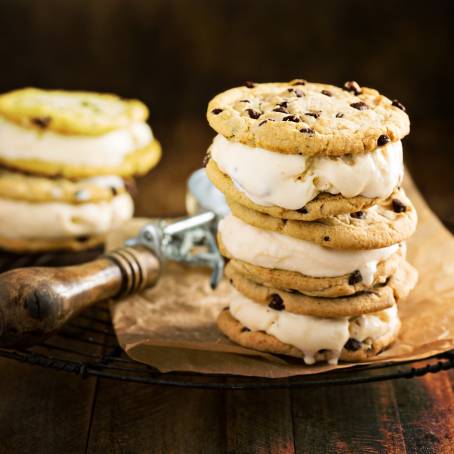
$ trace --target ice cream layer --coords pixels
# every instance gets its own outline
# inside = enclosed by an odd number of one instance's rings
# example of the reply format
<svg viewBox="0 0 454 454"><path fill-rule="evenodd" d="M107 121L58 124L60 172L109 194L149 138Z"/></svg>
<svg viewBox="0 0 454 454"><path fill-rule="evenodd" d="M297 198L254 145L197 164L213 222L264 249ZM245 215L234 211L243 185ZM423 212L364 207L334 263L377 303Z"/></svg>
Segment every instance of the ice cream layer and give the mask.
<svg viewBox="0 0 454 454"><path fill-rule="evenodd" d="M210 148L211 157L222 171L229 176L237 187L252 201L263 206L276 206L292 210L300 209L320 193L340 194L348 198L360 195L370 198L387 198L402 179L403 171L402 145L400 141L389 143L371 152L358 155L348 155L337 157L319 156L307 158L301 155L293 155L274 152L230 141L221 135L216 135Z"/></svg>
<svg viewBox="0 0 454 454"><path fill-rule="evenodd" d="M41 203L30 203L0 197L0 236L8 238L21 239L45 239L75 237L79 236L104 234L117 227L132 217L133 213L133 202L129 194L121 194L109 201L96 203L87 203L75 205L57 202Z"/></svg>
<svg viewBox="0 0 454 454"><path fill-rule="evenodd" d="M396 252L400 246L396 244L385 248L366 250L342 250L323 247L315 243L294 238L273 231L260 229L246 223L233 215L229 214L219 222L218 231L223 244L232 257L254 265L267 268L298 272L306 276L319 277L330 277L341 276L359 270L366 285L372 285L378 263L386 259Z"/></svg>
<svg viewBox="0 0 454 454"><path fill-rule="evenodd" d="M127 128L115 130L98 136L69 135L59 134L49 130L41 130L34 128L25 128L0 117L0 158L23 160L35 159L42 161L48 161L70 165L84 165L92 167L102 167L118 165L122 163L125 156L134 151L145 147L151 143L153 139L151 128L145 123L134 123Z"/></svg>
<svg viewBox="0 0 454 454"><path fill-rule="evenodd" d="M329 363L336 364L343 348L350 337L362 342L367 340L373 341L387 334L397 335L400 324L395 306L373 314L367 314L352 318L324 318L290 313L285 311L279 311L272 309L267 306L256 303L235 291L230 304L230 312L235 319L252 331L263 331L284 343L295 347L303 352L305 364L314 364L316 354L321 350L328 350Z"/></svg>

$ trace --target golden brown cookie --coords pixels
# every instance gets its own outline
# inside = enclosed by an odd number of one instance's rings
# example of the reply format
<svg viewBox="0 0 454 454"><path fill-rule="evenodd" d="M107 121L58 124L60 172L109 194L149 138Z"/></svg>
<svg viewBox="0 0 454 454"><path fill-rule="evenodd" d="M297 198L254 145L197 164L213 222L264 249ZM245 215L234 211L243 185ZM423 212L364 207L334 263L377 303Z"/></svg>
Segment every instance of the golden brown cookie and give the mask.
<svg viewBox="0 0 454 454"><path fill-rule="evenodd" d="M393 306L406 297L416 284L417 278L417 272L408 262L402 261L395 274L391 276L387 283L376 286L349 296L332 298L307 296L298 292L291 292L259 284L246 278L232 267L226 266L225 274L235 288L247 297L255 302L269 307L273 309L284 310L291 313L329 318L358 316L364 314L380 311Z"/></svg>
<svg viewBox="0 0 454 454"><path fill-rule="evenodd" d="M403 241L412 235L416 229L417 219L416 211L410 200L406 196L402 188L390 198L373 207L350 214L341 214L309 222L277 218L248 208L227 198L228 203L234 215L243 221L255 227L272 231L299 239L316 243L323 246L335 249L376 249L386 247Z"/></svg>
<svg viewBox="0 0 454 454"><path fill-rule="evenodd" d="M317 154L335 156L372 151L384 141L397 141L409 133L409 119L402 104L397 101L392 101L373 89L360 86L354 82L349 82L342 88L330 85L294 80L286 83L270 83L256 84L252 83L225 91L211 100L208 106L207 116L210 126L229 140L240 142L252 147L259 147L278 152L292 154L302 154L310 156Z"/></svg>
<svg viewBox="0 0 454 454"><path fill-rule="evenodd" d="M0 116L25 127L41 130L49 130L63 134L72 135L100 135L116 129L123 128L133 123L146 121L148 114L148 109L143 103L137 100L126 100L112 94L105 94L90 92L54 90L45 90L34 88L23 88L0 95Z"/></svg>
<svg viewBox="0 0 454 454"><path fill-rule="evenodd" d="M105 242L106 236L104 235L98 235L94 236L83 236L75 238L35 239L17 239L2 237L0 237L0 249L18 253L30 253L52 251L78 251L87 250L102 244Z"/></svg>
<svg viewBox="0 0 454 454"><path fill-rule="evenodd" d="M112 184L109 184L109 177L101 183L101 180L94 179L78 180L74 181L61 178L54 178L54 179L11 171L0 168L0 198L16 199L35 203L44 202L61 202L73 204L92 202L94 203L111 200L115 196L126 192L125 184L119 178L112 178Z"/></svg>
<svg viewBox="0 0 454 454"><path fill-rule="evenodd" d="M304 353L297 348L279 341L277 338L262 331L250 331L232 316L227 309L219 314L217 322L219 329L232 341L246 348L259 351L289 356L303 359ZM340 356L340 360L346 362L362 362L376 356L393 343L398 335L394 332L389 332L377 339L366 342L357 343L349 341L343 349ZM316 362L328 361L329 352L318 352L315 357Z"/></svg>
<svg viewBox="0 0 454 454"><path fill-rule="evenodd" d="M381 200L377 198L369 198L362 196L358 196L350 198L344 198L341 194L333 195L326 193L319 194L316 198L307 203L304 207L299 210L290 210L275 206L267 206L259 205L253 202L242 192L236 188L230 177L223 173L212 159L207 162L206 171L207 175L216 188L223 192L227 198L255 211L267 214L274 217L292 220L309 221L325 218L341 214L358 212L370 207Z"/></svg>
<svg viewBox="0 0 454 454"><path fill-rule="evenodd" d="M238 259L232 258L220 241L219 245L222 254L230 259L226 267L226 273L231 269L250 280L263 285L293 292L298 292L310 296L330 298L352 295L364 291L381 284L384 284L402 262L404 258L404 252L402 248L385 260L378 263L373 282L371 286L365 285L361 275L358 271L338 277L317 277L307 276L297 272L278 269L272 269L254 265Z"/></svg>

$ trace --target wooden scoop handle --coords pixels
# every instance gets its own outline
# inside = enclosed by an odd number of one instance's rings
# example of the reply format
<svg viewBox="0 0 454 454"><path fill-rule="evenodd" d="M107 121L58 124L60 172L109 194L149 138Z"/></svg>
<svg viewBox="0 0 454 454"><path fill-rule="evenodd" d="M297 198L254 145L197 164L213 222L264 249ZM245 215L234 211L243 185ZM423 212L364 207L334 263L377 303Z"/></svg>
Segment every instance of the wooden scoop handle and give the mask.
<svg viewBox="0 0 454 454"><path fill-rule="evenodd" d="M0 275L0 347L25 347L38 343L61 328L67 321L92 304L106 299L124 296L137 292L155 284L159 276L160 262L150 249L143 246L123 247L107 254L94 261L79 265L55 268L47 267L34 267L11 270Z"/></svg>

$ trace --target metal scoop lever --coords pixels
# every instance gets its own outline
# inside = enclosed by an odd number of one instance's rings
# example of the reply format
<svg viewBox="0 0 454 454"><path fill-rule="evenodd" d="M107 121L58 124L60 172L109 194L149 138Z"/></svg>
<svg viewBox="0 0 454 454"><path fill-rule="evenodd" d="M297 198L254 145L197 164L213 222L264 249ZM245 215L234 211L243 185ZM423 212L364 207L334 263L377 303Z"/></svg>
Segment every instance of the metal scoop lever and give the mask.
<svg viewBox="0 0 454 454"><path fill-rule="evenodd" d="M0 275L0 347L22 347L36 344L59 329L71 318L90 305L102 300L129 295L155 285L158 280L163 260L172 260L195 266L206 266L212 268L211 284L213 289L222 277L223 261L216 244L215 233L217 218L214 213L209 211L171 223L161 221L145 225L137 237L127 241L125 247L112 251L93 261L80 265L56 268L46 267L33 267L12 270Z"/></svg>

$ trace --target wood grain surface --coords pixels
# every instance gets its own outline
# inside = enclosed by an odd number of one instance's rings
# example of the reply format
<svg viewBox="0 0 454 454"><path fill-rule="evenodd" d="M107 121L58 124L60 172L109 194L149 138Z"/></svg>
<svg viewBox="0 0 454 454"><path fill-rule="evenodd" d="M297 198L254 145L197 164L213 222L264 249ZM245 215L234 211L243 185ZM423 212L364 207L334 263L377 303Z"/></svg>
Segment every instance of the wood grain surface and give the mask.
<svg viewBox="0 0 454 454"><path fill-rule="evenodd" d="M230 391L171 388L92 378L82 379L76 376L2 359L0 363L0 453L152 453L337 453L454 453L454 372L445 372L421 378L360 385L335 386L305 389L253 391ZM202 122L189 120L184 125L170 129L163 125L157 125L170 156L165 157L157 170L139 182L138 210L141 215L171 215L183 212L186 176L198 166L211 134ZM437 198L436 192L430 193L431 184L423 179L431 177L417 162L412 168L415 179L425 181L426 195ZM2 255L0 265L13 261L11 255ZM451 215L449 205L446 211L438 209L439 217ZM101 353L102 347L94 345L94 352ZM66 264L68 259L60 257L57 261ZM26 256L20 263L27 264ZM42 259L49 264L49 257ZM182 157L176 164L177 155Z"/></svg>

